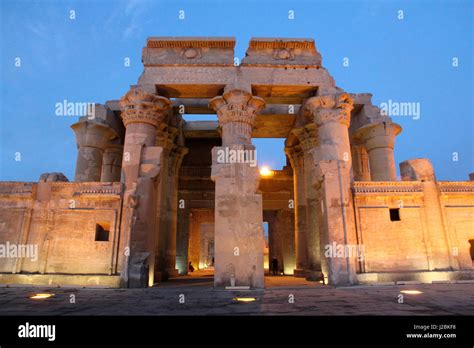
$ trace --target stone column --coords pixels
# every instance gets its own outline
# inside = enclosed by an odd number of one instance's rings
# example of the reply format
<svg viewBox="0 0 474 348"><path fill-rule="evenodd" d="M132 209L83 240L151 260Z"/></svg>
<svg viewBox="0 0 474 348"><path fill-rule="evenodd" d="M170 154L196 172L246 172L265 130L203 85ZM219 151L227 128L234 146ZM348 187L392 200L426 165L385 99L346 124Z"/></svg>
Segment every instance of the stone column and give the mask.
<svg viewBox="0 0 474 348"><path fill-rule="evenodd" d="M315 167L312 171L314 173L313 184L317 187L320 201L318 205L320 237L322 259L322 270L330 285L346 285L356 283L356 275L357 255L339 255L326 253L326 247L335 244L344 246L356 244L355 224L351 188L351 153L348 130L353 102L347 94L327 94L308 99L305 106L311 113L318 128L319 148L311 150Z"/></svg>
<svg viewBox="0 0 474 348"><path fill-rule="evenodd" d="M272 275L272 261L275 257L278 261L278 269L277 271L279 275L280 269L283 269L283 261L282 238L282 233L283 231L279 228L277 219L278 211L274 210L268 210L264 212L264 220L268 222L268 235L269 257L268 256L269 264L269 271Z"/></svg>
<svg viewBox="0 0 474 348"><path fill-rule="evenodd" d="M151 147L156 145L157 128L166 122L168 114L167 112L171 106L171 101L164 97L152 95L141 90L137 87L134 87L122 98L121 103L123 110L121 114L126 130L124 145L124 155L122 165L123 180L128 188L137 179L139 170L141 149L144 147Z"/></svg>
<svg viewBox="0 0 474 348"><path fill-rule="evenodd" d="M277 212L277 223L278 237L280 241L282 258L281 266L285 274L289 275L293 274L296 265L295 260L295 246L294 223L294 215L293 211L286 209L282 209Z"/></svg>
<svg viewBox="0 0 474 348"><path fill-rule="evenodd" d="M397 180L393 149L394 149L395 136L401 132L401 128L397 123L383 121L378 123L369 124L360 128L355 131L354 136L358 138L364 143L369 155L370 173L372 181L395 181Z"/></svg>
<svg viewBox="0 0 474 348"><path fill-rule="evenodd" d="M120 182L121 178L121 168L123 153L123 145L109 144L105 149L103 156L103 162L102 166L101 179L100 181L105 182Z"/></svg>
<svg viewBox="0 0 474 348"><path fill-rule="evenodd" d="M164 255L164 274L165 278L176 277L179 273L176 267L176 244L177 236L178 202L178 173L184 156L188 151L187 147L175 146L169 153L167 170L168 177L167 181L168 188L167 192L169 201L167 213L169 216L167 229L163 230L160 230L160 234L165 234L166 236L164 245L160 250Z"/></svg>
<svg viewBox="0 0 474 348"><path fill-rule="evenodd" d="M200 217L199 211L191 210L190 215L190 226L188 248L188 263L192 262L193 268L198 269L199 265L200 253L200 221L199 217Z"/></svg>
<svg viewBox="0 0 474 348"><path fill-rule="evenodd" d="M188 275L188 253L189 249L190 229L190 209L184 208L178 208L177 234L176 251L176 266L178 269L180 275Z"/></svg>
<svg viewBox="0 0 474 348"><path fill-rule="evenodd" d="M170 236L171 220L171 202L172 198L171 194L169 169L170 163L170 152L174 146L175 134L174 128L170 127L166 131L162 129L158 129L156 141L157 145L162 148L161 174L157 189L156 206L155 217L156 221L155 238L155 257L154 276L157 281L165 281L168 277L165 271L166 265L166 255L168 240Z"/></svg>
<svg viewBox="0 0 474 348"><path fill-rule="evenodd" d="M214 97L208 105L217 112L219 123L222 133L222 147L214 147L212 151L213 161L211 178L215 183L215 268L214 283L216 287L229 286L234 284L238 286L248 286L252 288L264 288L264 280L263 258L264 250L262 198L257 192L260 176L257 166L253 166L248 156L255 155L255 148L250 140L257 113L265 106L263 99L253 96L247 91L235 89L226 91L222 97ZM233 152L237 157L229 157ZM238 157L239 153L247 156Z"/></svg>
<svg viewBox="0 0 474 348"><path fill-rule="evenodd" d="M176 119L171 119L169 124L165 127L161 127L157 132L156 142L163 150L162 171L160 181L158 185L158 194L156 198L156 211L154 215L156 220L155 241L155 279L162 281L172 277L176 277L182 269L178 270L177 265L178 211L178 176L179 170L183 156L187 153L187 149L177 144L178 135L180 131L178 127L170 126ZM187 272L187 265L186 267L183 272Z"/></svg>
<svg viewBox="0 0 474 348"><path fill-rule="evenodd" d="M74 181L78 181L82 182L93 181L97 182L101 180L101 175L104 150L109 141L117 137L119 135L110 127L100 123L88 121L80 121L71 126L76 135L76 139L78 147L78 153L77 157L75 177Z"/></svg>
<svg viewBox="0 0 474 348"><path fill-rule="evenodd" d="M315 162L313 159L313 152L317 152L318 142L316 124L313 122L304 127L299 137L304 159L304 176L306 196L306 238L307 260L305 276L310 280L320 280L321 270L320 243L319 223L318 220L317 207L319 199L316 189L312 183L314 174Z"/></svg>
<svg viewBox="0 0 474 348"><path fill-rule="evenodd" d="M306 221L306 197L304 167L304 161L303 152L300 146L284 148L289 159L293 169L295 210L295 240L296 262L296 267L293 273L297 277L305 277L306 275L305 271L307 268L307 232Z"/></svg>
<svg viewBox="0 0 474 348"><path fill-rule="evenodd" d="M124 151L122 166L122 180L125 184L124 203L124 210L122 216L122 230L124 234L123 247L129 251L125 253L121 275L123 286L134 287L143 287L154 283L155 236L156 222L155 218L158 177L161 170L163 148L155 146L156 140L157 128L166 123L171 102L166 98L147 93L137 87L133 87L122 99L120 103L122 110L121 116L126 128Z"/></svg>
<svg viewBox="0 0 474 348"><path fill-rule="evenodd" d="M357 181L371 181L370 171L369 164L369 159L367 151L364 145L354 140L351 144L352 164L354 180Z"/></svg>

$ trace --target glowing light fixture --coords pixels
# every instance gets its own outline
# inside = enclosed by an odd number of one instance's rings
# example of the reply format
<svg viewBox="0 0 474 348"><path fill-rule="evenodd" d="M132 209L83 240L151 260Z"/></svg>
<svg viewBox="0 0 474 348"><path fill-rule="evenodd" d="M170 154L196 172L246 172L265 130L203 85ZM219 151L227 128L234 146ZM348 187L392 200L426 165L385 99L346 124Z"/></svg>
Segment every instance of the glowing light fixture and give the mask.
<svg viewBox="0 0 474 348"><path fill-rule="evenodd" d="M42 293L38 293L40 294L36 294L32 296L30 296L30 299L46 299L51 297L55 295L54 294Z"/></svg>
<svg viewBox="0 0 474 348"><path fill-rule="evenodd" d="M418 290L401 290L400 292L404 294L416 295L417 294L422 294L422 292Z"/></svg>
<svg viewBox="0 0 474 348"><path fill-rule="evenodd" d="M273 175L273 171L267 166L264 166L260 168L260 175L266 177L272 176Z"/></svg>
<svg viewBox="0 0 474 348"><path fill-rule="evenodd" d="M251 302L256 301L256 298L252 298L248 297L247 298L241 297L237 297L233 299L234 301L245 302Z"/></svg>

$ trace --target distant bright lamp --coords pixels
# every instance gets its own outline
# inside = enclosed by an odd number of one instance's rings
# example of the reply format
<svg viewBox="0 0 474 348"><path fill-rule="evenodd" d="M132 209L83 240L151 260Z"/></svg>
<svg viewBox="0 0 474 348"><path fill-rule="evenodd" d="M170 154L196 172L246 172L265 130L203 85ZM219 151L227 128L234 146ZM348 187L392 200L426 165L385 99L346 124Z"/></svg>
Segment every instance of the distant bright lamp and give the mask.
<svg viewBox="0 0 474 348"><path fill-rule="evenodd" d="M400 292L404 294L408 294L413 295L422 294L422 292L418 290L401 290Z"/></svg>
<svg viewBox="0 0 474 348"><path fill-rule="evenodd" d="M266 177L271 176L273 173L268 166L264 166L260 168L260 175Z"/></svg>
<svg viewBox="0 0 474 348"><path fill-rule="evenodd" d="M54 294L42 293L38 293L40 294L36 294L32 296L30 296L30 299L44 299L49 298L53 296L54 296Z"/></svg>
<svg viewBox="0 0 474 348"><path fill-rule="evenodd" d="M237 297L233 299L234 301L245 302L251 302L256 301L256 298L248 297L247 298L243 297Z"/></svg>

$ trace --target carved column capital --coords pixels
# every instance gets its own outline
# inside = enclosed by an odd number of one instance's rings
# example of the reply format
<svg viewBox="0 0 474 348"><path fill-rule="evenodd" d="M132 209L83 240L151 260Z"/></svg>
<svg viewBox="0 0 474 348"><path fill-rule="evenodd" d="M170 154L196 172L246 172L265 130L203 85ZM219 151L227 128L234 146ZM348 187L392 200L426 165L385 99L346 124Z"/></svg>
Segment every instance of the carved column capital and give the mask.
<svg viewBox="0 0 474 348"><path fill-rule="evenodd" d="M318 138L316 125L313 123L305 126L302 130L298 137L300 142L301 150L302 148L303 152L307 152L317 147L318 145Z"/></svg>
<svg viewBox="0 0 474 348"><path fill-rule="evenodd" d="M369 124L358 129L354 133L354 137L361 140L365 145L365 147L369 155L370 172L372 181L397 181L393 149L396 135L397 135L401 132L401 128L397 123L383 121L377 123Z"/></svg>
<svg viewBox="0 0 474 348"><path fill-rule="evenodd" d="M158 130L157 135L157 140L156 142L157 146L163 147L166 150L170 151L174 149L177 145L175 144L175 140L178 135L179 131L177 128L173 127L169 127L165 130Z"/></svg>
<svg viewBox="0 0 474 348"><path fill-rule="evenodd" d="M303 164L304 155L301 146L297 145L298 146L286 147L285 148L285 153L287 154L293 169L295 172L302 168Z"/></svg>
<svg viewBox="0 0 474 348"><path fill-rule="evenodd" d="M223 144L251 144L251 135L256 118L257 113L263 109L265 103L262 98L256 97L245 91L241 90L231 90L218 97L213 98L209 103L209 107L217 112L218 119L222 132Z"/></svg>
<svg viewBox="0 0 474 348"><path fill-rule="evenodd" d="M305 106L306 111L309 111L309 115L313 117L313 121L319 126L332 122L336 122L341 123L349 127L351 114L353 107L353 99L346 93L342 93L340 94L327 94L310 98L306 101Z"/></svg>
<svg viewBox="0 0 474 348"><path fill-rule="evenodd" d="M165 122L167 116L167 112L171 107L171 101L167 98L160 96L158 96L145 92L138 87L133 87L120 99L120 105L122 109L121 116L125 126L127 126L132 123L144 123L152 125L158 128L161 123Z"/></svg>
<svg viewBox="0 0 474 348"><path fill-rule="evenodd" d="M241 90L231 90L223 94L223 96L218 96L210 100L209 107L217 112L220 125L230 122L238 122L247 123L253 127L257 113L264 107L265 103L263 99L258 97L253 96L248 92Z"/></svg>
<svg viewBox="0 0 474 348"><path fill-rule="evenodd" d="M353 139L359 142L364 144L368 152L377 148L394 148L395 137L400 133L402 129L400 125L392 122L386 122L384 121L364 126L356 130L353 135Z"/></svg>
<svg viewBox="0 0 474 348"><path fill-rule="evenodd" d="M100 149L103 151L110 141L118 137L118 134L110 127L104 124L90 121L80 121L70 126L76 134L76 140L78 147L91 147Z"/></svg>

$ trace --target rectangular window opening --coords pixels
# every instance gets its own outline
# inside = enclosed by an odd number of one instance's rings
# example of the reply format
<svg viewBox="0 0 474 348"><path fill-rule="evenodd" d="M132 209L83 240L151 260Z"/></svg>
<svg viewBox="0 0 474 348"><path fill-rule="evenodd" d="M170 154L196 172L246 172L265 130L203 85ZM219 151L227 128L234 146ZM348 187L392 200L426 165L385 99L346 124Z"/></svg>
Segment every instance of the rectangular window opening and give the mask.
<svg viewBox="0 0 474 348"><path fill-rule="evenodd" d="M96 226L95 241L109 241L110 227L111 226L107 223L97 223Z"/></svg>
<svg viewBox="0 0 474 348"><path fill-rule="evenodd" d="M400 209L398 208L392 208L394 209L389 209L390 215L390 220L393 221L400 221Z"/></svg>

